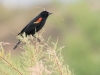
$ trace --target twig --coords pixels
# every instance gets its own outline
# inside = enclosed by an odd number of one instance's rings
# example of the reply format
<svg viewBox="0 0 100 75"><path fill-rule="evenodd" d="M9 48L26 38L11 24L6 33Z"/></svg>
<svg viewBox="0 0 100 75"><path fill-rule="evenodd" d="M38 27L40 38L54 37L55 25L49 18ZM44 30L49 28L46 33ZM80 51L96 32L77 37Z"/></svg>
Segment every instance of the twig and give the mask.
<svg viewBox="0 0 100 75"><path fill-rule="evenodd" d="M11 67L21 75L23 75L19 70L14 67L14 66L1 56L0 57L0 58L10 65Z"/></svg>
<svg viewBox="0 0 100 75"><path fill-rule="evenodd" d="M59 62L58 58L53 50L53 54L55 58L57 65L58 68L61 75L62 75L62 71L61 71Z"/></svg>
<svg viewBox="0 0 100 75"><path fill-rule="evenodd" d="M59 68L60 75L64 75L63 74L60 68L60 64L58 63L59 61L54 51L56 51L49 46L49 45L44 42L42 43L47 46L49 48L51 48L49 49L53 51L53 55L55 58L57 64L58 70Z"/></svg>
<svg viewBox="0 0 100 75"><path fill-rule="evenodd" d="M8 75L8 74L3 71L2 70L1 68L0 70L3 74Z"/></svg>

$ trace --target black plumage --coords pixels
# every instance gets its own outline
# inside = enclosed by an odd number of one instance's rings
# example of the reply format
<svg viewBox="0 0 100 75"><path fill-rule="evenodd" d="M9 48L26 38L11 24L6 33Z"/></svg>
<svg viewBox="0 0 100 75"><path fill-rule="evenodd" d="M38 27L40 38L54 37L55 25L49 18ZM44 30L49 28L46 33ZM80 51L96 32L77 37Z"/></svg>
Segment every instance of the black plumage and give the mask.
<svg viewBox="0 0 100 75"><path fill-rule="evenodd" d="M33 35L40 30L40 28L41 30L44 25L49 15L51 14L53 14L47 11L43 11L31 21L26 25L18 35L19 35L23 36L22 35L25 31L26 36L29 35L35 36ZM13 49L16 49L18 45L19 45L21 41L19 40L18 42Z"/></svg>

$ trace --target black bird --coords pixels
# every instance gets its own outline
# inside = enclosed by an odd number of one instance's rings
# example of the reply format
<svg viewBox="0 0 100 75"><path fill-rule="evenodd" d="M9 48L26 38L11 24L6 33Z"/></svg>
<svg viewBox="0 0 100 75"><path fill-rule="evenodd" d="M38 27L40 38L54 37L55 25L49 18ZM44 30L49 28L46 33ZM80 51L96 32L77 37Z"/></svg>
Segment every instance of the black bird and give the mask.
<svg viewBox="0 0 100 75"><path fill-rule="evenodd" d="M35 38L37 38L33 35L40 30L44 25L49 15L53 13L51 13L45 10L43 11L31 21L26 25L18 35L19 35L23 36L22 35L25 31L26 36L29 35L31 35L35 37ZM13 50L17 48L17 46L21 43L20 39L18 42L13 49Z"/></svg>

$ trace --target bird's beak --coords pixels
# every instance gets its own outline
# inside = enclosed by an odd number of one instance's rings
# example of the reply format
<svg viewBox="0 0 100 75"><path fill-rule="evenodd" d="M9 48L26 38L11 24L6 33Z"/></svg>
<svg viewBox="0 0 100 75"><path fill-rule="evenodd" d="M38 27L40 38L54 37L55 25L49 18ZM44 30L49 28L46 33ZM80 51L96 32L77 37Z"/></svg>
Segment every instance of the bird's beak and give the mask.
<svg viewBox="0 0 100 75"><path fill-rule="evenodd" d="M54 13L50 13L49 11L49 15L53 14Z"/></svg>

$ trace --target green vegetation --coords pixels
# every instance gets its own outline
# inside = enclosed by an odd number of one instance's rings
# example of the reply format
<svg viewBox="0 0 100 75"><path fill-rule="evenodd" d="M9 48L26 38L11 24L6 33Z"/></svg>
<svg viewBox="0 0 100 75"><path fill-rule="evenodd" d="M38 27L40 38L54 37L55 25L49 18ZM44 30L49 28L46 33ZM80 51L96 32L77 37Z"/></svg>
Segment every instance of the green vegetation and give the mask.
<svg viewBox="0 0 100 75"><path fill-rule="evenodd" d="M62 57L61 52L63 48L64 47L59 47L59 48L57 47L58 41L58 39L56 43L52 43L53 47L50 47L49 44L49 40L50 40L49 38L47 42L42 38L41 43L40 43L36 40L34 38L34 43L33 41L33 37L31 36L26 38L24 37L25 38L18 37L25 43L27 43L21 48L25 51L19 53L21 53L21 54L15 58L14 59L9 51L9 53L5 53L5 50L3 49L3 45L7 45L9 43L0 43L0 75L73 75L69 69L68 65L67 67Z"/></svg>
<svg viewBox="0 0 100 75"><path fill-rule="evenodd" d="M36 5L39 6L44 7L49 11L53 12L54 14L48 18L48 19L44 28L45 28L45 34L43 35L46 40L47 38L47 37L51 35L52 36L51 40L55 43L55 39L59 36L59 41L58 46L64 45L65 47L62 52L62 56L63 55L66 62L75 75L100 75L100 7L100 2L99 2L96 0L94 0L92 3L92 0L84 0L84 2L82 2L66 4L58 2L56 3L57 0L55 2L44 6L42 5ZM35 8L35 6L32 7L24 9L19 8L17 9L11 9L9 10L5 8L1 7L0 8L2 8L0 11L2 14L0 12L0 29L2 33L0 35L2 36L0 37L1 41L15 42L13 41L17 38L15 38L15 35L11 34L11 32L15 32L17 35L18 31L19 30L20 30L36 15L40 12L41 12L41 10L37 8ZM6 46L5 46L4 50L10 49L11 51L11 53L13 53L12 48L15 46L13 45L8 45L10 46L6 48ZM19 48L16 53L18 53L19 55L20 50ZM63 19L65 20L62 20ZM7 31L4 31L5 30Z"/></svg>

